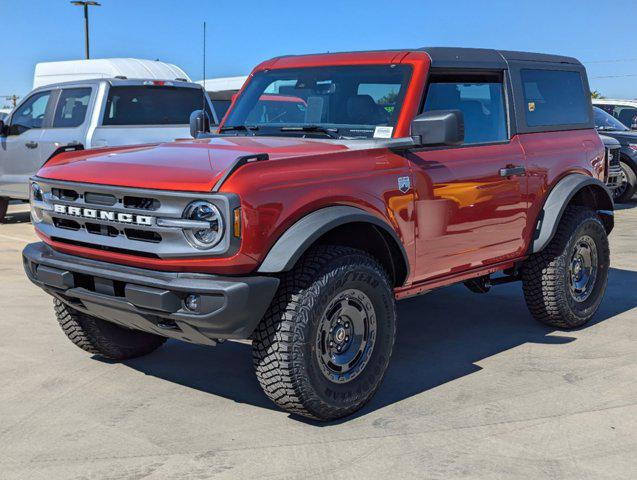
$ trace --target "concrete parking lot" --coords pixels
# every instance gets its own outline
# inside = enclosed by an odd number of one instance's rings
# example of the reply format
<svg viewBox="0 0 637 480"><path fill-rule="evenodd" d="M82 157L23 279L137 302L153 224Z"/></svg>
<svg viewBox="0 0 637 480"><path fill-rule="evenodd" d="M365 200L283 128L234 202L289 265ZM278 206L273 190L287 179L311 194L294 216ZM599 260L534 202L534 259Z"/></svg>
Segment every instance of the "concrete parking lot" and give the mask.
<svg viewBox="0 0 637 480"><path fill-rule="evenodd" d="M391 368L382 387L369 406L355 416L331 424L317 424L280 412L262 395L252 371L249 344L232 342L209 348L171 341L150 356L119 364L96 360L70 343L56 325L50 298L28 282L22 271L20 250L35 238L24 205L11 206L8 224L0 225L0 333L0 478L22 479L321 478L486 478L637 479L637 202L618 211L612 241L612 266L606 298L593 323L578 331L558 332L537 324L527 312L519 283L500 287L485 295L473 295L460 285L399 303L399 333Z"/></svg>

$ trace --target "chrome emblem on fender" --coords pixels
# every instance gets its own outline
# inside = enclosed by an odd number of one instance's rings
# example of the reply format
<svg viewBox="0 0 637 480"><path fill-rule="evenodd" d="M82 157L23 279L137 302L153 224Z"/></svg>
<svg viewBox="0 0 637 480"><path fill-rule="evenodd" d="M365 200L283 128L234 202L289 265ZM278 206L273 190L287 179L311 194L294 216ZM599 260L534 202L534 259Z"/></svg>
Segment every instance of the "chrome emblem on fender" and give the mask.
<svg viewBox="0 0 637 480"><path fill-rule="evenodd" d="M411 186L410 177L406 176L402 177L398 177L398 188L402 193L406 193L410 190Z"/></svg>

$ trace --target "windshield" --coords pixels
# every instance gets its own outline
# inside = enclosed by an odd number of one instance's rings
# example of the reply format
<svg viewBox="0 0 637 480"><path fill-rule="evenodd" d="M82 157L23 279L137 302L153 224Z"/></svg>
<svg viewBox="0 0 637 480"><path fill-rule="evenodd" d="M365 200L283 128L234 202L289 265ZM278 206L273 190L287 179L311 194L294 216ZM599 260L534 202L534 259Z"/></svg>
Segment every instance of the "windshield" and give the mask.
<svg viewBox="0 0 637 480"><path fill-rule="evenodd" d="M605 131L628 131L629 129L623 124L614 117L603 110L597 107L593 107L594 115L594 120L595 126L598 130Z"/></svg>
<svg viewBox="0 0 637 480"><path fill-rule="evenodd" d="M334 66L262 71L255 74L235 103L224 125L223 131L234 130L241 134L252 135L295 135L328 136L334 138L390 138L397 121L411 74L411 67L403 65L379 65L375 66Z"/></svg>

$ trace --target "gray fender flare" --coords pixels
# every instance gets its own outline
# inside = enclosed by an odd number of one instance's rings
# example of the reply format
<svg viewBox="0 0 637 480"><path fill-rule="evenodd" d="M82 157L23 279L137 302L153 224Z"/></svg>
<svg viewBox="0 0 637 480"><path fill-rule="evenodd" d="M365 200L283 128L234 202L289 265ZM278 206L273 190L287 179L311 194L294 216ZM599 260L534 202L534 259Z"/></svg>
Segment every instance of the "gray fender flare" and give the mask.
<svg viewBox="0 0 637 480"><path fill-rule="evenodd" d="M603 209L598 208L598 214L613 217L614 205L611 194L604 183L597 179L583 174L570 174L558 182L551 191L548 196L540 213L538 222L530 248L530 253L536 253L543 250L552 239L556 232L561 219L566 208L575 195L583 189L589 187L594 187L597 192L605 192Z"/></svg>
<svg viewBox="0 0 637 480"><path fill-rule="evenodd" d="M359 208L347 206L332 206L319 209L303 217L285 231L270 250L257 271L263 273L273 273L287 271L291 269L310 246L324 234L339 226L350 223L369 223L381 229L393 238L401 251L405 264L409 269L409 263L403 245L395 231L389 224Z"/></svg>

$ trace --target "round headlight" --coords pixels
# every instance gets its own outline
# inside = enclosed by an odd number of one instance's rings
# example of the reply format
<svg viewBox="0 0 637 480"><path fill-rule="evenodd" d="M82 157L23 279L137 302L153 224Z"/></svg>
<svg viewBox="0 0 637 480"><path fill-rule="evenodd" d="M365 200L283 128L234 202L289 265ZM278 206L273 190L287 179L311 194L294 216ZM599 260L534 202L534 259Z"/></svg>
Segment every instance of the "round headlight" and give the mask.
<svg viewBox="0 0 637 480"><path fill-rule="evenodd" d="M43 191L42 187L37 184L37 183L33 182L32 184L31 182L31 189L30 191L31 199L37 201L43 201L44 192Z"/></svg>
<svg viewBox="0 0 637 480"><path fill-rule="evenodd" d="M201 249L210 249L219 243L223 237L224 229L223 219L221 213L217 207L211 203L206 201L197 201L190 204L186 209L184 213L184 217L189 220L209 223L209 228L185 229L184 233L190 244L196 248Z"/></svg>

